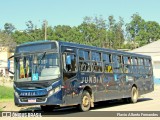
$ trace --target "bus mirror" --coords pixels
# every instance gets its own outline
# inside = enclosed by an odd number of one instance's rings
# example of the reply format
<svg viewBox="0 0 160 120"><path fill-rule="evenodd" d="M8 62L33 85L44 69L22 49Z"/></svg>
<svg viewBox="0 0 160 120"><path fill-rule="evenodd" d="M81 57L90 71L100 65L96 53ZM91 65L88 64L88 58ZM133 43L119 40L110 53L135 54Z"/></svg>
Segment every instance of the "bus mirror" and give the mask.
<svg viewBox="0 0 160 120"><path fill-rule="evenodd" d="M14 74L14 72L10 71L11 67L10 68L11 64L11 61L9 60L15 56L12 56L8 58L8 72L12 74Z"/></svg>
<svg viewBox="0 0 160 120"><path fill-rule="evenodd" d="M10 60L8 60L8 72L10 69Z"/></svg>

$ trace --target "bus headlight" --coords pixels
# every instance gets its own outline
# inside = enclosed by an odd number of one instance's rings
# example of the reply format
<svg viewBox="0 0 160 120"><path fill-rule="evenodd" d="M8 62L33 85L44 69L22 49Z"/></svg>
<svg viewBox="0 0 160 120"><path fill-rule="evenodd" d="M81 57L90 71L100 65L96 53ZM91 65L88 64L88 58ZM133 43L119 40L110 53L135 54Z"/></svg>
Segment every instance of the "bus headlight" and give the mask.
<svg viewBox="0 0 160 120"><path fill-rule="evenodd" d="M61 86L57 86L54 90L56 91L54 91L55 93L61 90Z"/></svg>
<svg viewBox="0 0 160 120"><path fill-rule="evenodd" d="M57 86L57 87L53 89L49 92L48 97L49 97L55 93L61 90L61 86Z"/></svg>
<svg viewBox="0 0 160 120"><path fill-rule="evenodd" d="M19 95L15 90L15 96L18 97L19 97Z"/></svg>
<svg viewBox="0 0 160 120"><path fill-rule="evenodd" d="M48 95L48 97L49 97L54 94L54 89L50 91Z"/></svg>

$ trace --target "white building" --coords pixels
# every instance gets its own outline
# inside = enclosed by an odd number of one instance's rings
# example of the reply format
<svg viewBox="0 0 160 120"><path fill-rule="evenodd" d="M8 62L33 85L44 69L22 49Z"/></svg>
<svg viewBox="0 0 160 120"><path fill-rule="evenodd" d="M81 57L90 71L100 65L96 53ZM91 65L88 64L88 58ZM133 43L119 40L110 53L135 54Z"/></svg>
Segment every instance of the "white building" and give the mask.
<svg viewBox="0 0 160 120"><path fill-rule="evenodd" d="M10 76L14 76L8 72L8 58L14 54L9 52L9 48L7 47L0 47L0 73L5 77ZM11 60L11 66L10 64L11 68L10 68L13 72L13 60Z"/></svg>
<svg viewBox="0 0 160 120"><path fill-rule="evenodd" d="M146 55L148 55L152 57L153 71L155 82L158 83L156 82L160 83L160 40L153 42L144 46L138 48L131 51L130 52L141 54Z"/></svg>

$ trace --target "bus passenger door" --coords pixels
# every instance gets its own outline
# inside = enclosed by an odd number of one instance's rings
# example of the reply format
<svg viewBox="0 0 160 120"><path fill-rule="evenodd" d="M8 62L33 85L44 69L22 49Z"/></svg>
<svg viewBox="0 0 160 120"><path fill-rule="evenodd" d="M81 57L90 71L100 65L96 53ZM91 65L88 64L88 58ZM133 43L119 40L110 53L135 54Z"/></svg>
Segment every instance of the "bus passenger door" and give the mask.
<svg viewBox="0 0 160 120"><path fill-rule="evenodd" d="M64 82L63 88L63 92L65 104L72 104L76 103L78 98L78 94L77 85L78 85L77 72L76 56L75 53L68 52L64 52L62 55L63 69L63 84Z"/></svg>

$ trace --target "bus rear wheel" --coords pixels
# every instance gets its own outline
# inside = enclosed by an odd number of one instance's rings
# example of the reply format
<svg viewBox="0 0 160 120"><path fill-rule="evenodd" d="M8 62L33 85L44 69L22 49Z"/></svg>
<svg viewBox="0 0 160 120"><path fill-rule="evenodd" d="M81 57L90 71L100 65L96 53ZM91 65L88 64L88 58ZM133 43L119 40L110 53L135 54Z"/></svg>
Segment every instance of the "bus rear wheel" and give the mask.
<svg viewBox="0 0 160 120"><path fill-rule="evenodd" d="M81 100L81 104L79 106L80 111L84 112L89 110L91 106L91 97L88 91L83 91Z"/></svg>
<svg viewBox="0 0 160 120"><path fill-rule="evenodd" d="M138 91L136 87L132 87L131 94L130 102L132 103L136 103L138 99Z"/></svg>
<svg viewBox="0 0 160 120"><path fill-rule="evenodd" d="M42 105L40 106L42 111L46 112L50 112L53 111L53 110L55 106L51 105L46 105L44 106Z"/></svg>

